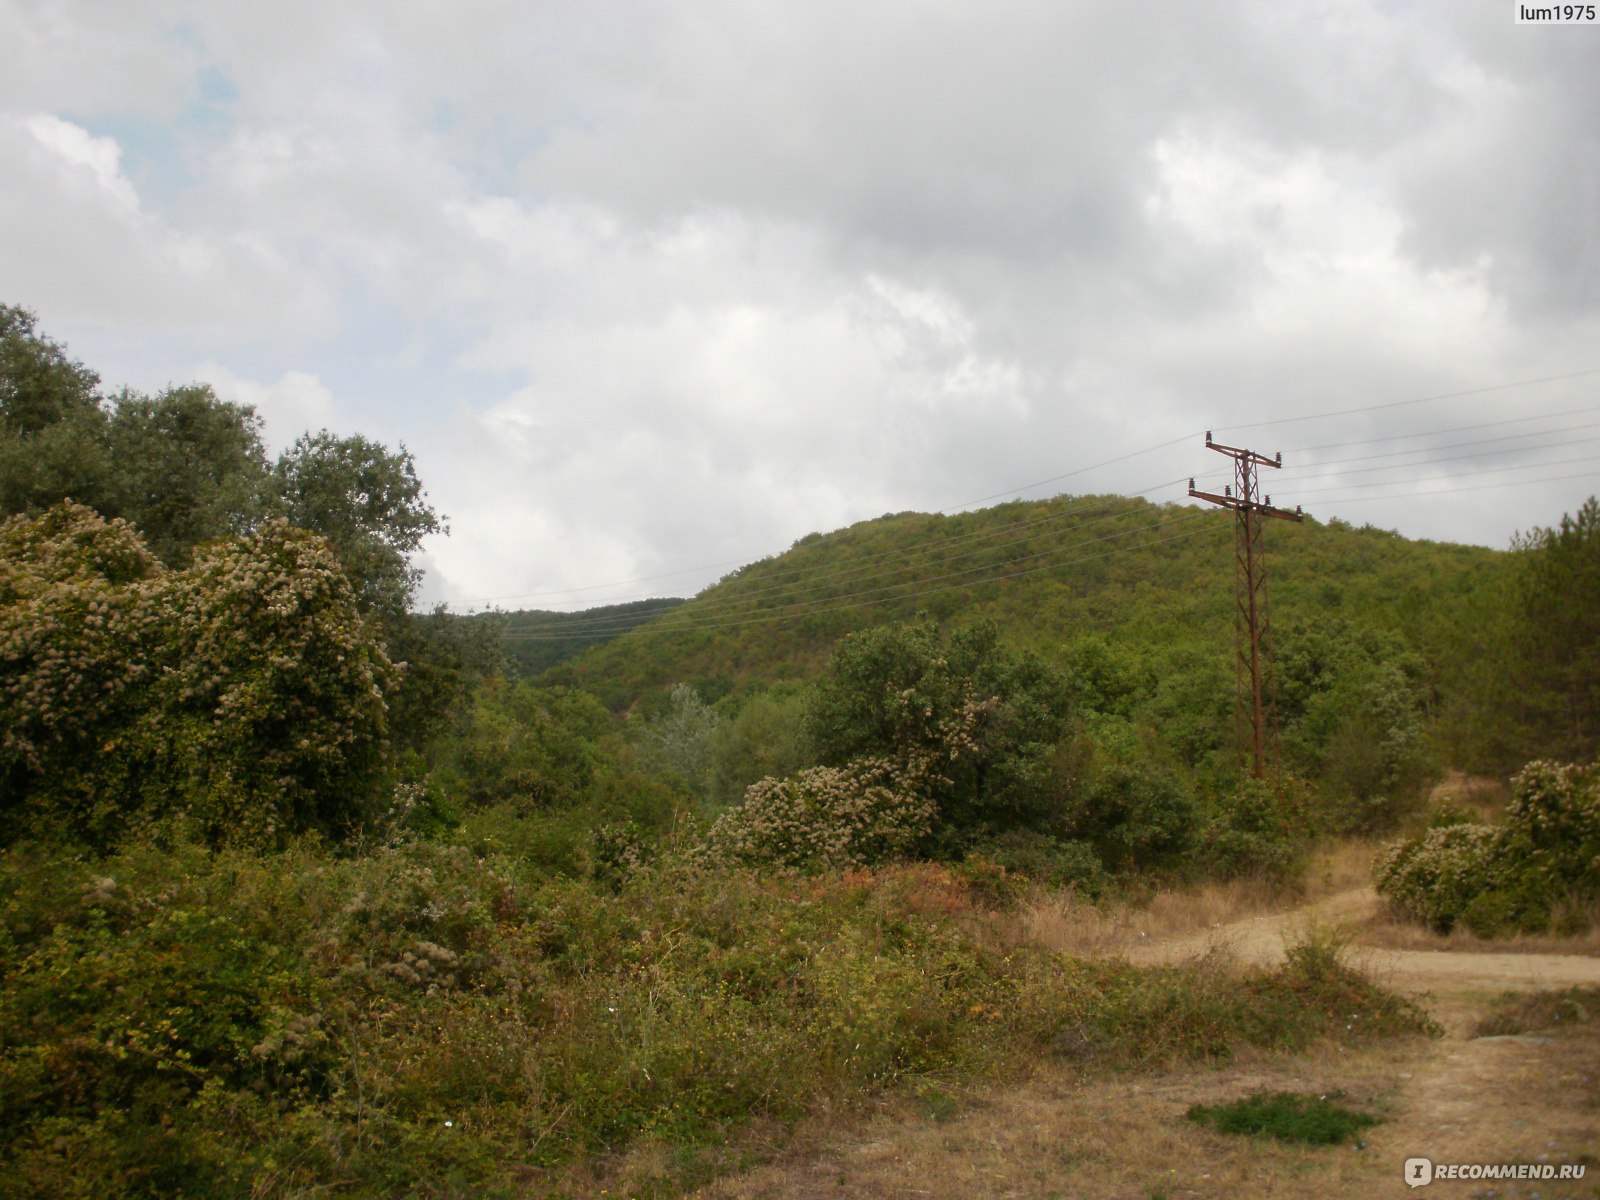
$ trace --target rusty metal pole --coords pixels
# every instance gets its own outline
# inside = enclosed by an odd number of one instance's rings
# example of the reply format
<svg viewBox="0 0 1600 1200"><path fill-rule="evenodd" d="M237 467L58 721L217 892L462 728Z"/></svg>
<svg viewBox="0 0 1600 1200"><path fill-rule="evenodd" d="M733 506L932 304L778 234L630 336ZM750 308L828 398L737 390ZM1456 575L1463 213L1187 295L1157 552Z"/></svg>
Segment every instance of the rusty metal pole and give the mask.
<svg viewBox="0 0 1600 1200"><path fill-rule="evenodd" d="M1256 468L1260 466L1281 467L1281 454L1270 458L1250 450L1215 444L1208 430L1206 447L1234 458L1234 484L1221 495L1197 491L1191 478L1189 494L1235 511L1235 605L1236 716L1241 754L1244 758L1246 713L1248 717L1250 771L1256 779L1265 779L1268 759L1266 698L1270 671L1270 638L1265 573L1262 517L1301 521L1302 512L1278 509L1259 496Z"/></svg>

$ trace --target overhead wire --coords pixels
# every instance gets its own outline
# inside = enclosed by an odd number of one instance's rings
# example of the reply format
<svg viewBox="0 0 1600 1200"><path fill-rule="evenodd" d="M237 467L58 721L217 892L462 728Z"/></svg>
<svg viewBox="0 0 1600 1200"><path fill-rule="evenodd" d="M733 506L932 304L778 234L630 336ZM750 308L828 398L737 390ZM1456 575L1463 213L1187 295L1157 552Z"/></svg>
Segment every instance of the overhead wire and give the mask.
<svg viewBox="0 0 1600 1200"><path fill-rule="evenodd" d="M1453 392L1328 412L1220 427L1229 430L1250 429L1385 410L1579 378L1600 374L1600 368L1595 368ZM1433 464L1478 456L1474 454L1440 457L1434 453L1440 449L1453 449L1521 440L1595 427L1589 424L1462 442L1436 447L1421 447L1359 458L1306 464L1310 468L1335 467L1347 463L1364 462L1373 457L1399 457L1435 455L1415 462L1363 468L1342 473L1347 475L1386 470L1425 468ZM1323 449L1335 449L1361 445L1376 445L1459 432L1498 427L1530 421L1545 420L1599 410L1595 405L1551 413L1459 426L1448 429L1395 435L1358 441L1299 448L1290 453L1303 453ZM900 551L888 551L820 576L808 577L806 584L812 585L833 580L844 582L865 582L904 570L908 561ZM1084 474L1178 445L1199 434L1174 439L1015 488L953 506L957 510ZM982 542L1019 540L1024 531L1058 520L1064 514L1054 513L1044 517L1016 523L998 530L981 530L919 553L925 558L938 554L947 562L949 546L966 541ZM508 599L549 595L570 595L583 591L593 591L634 582L645 582L689 574L727 564L720 563L636 578L635 580L542 592L509 594L498 599ZM1297 495L1324 494L1328 491L1349 490L1363 486L1354 484L1326 489L1305 491L1294 488L1296 481L1331 477L1341 473L1299 474L1307 468L1291 468L1296 473L1285 476L1276 490L1292 490ZM633 627L639 623L628 614L612 614L584 627L594 633ZM753 605L760 595L793 589L794 581L780 581L752 591L747 589L740 593L740 602ZM1571 441L1553 444L1518 447L1513 452L1518 453L1575 444ZM871 573L868 568L891 559L899 560L894 570ZM1198 471L1194 478L1222 477L1227 474L1226 470ZM1370 486L1392 486L1392 482L1380 482ZM570 622L563 622L563 629L575 628ZM1152 488L1133 494L1140 495L1157 489ZM629 601L612 601L617 605Z"/></svg>

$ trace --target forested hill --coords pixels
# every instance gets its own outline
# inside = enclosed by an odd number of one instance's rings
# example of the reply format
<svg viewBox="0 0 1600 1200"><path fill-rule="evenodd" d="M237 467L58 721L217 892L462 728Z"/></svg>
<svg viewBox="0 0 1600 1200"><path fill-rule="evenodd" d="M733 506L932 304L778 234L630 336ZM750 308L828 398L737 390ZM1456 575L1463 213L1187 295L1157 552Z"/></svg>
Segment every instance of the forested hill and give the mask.
<svg viewBox="0 0 1600 1200"><path fill-rule="evenodd" d="M1232 704L1233 516L1227 512L1113 496L1058 497L949 516L902 512L801 539L786 553L748 565L677 608L548 672L545 681L579 684L618 709L677 682L691 682L706 699L816 673L841 635L857 629L925 615L950 626L990 617L1010 644L1059 663L1108 645L1119 669L1148 677L1148 686L1173 688L1172 705L1209 704L1216 689ZM1479 547L1411 541L1384 530L1311 520L1268 523L1271 617L1288 671L1308 643L1380 635L1421 656L1434 679L1469 647L1474 607L1485 603L1509 555ZM616 618L597 613L559 636L597 636L620 626Z"/></svg>
<svg viewBox="0 0 1600 1200"><path fill-rule="evenodd" d="M563 612L544 610L524 610L494 615L499 623L507 656L520 674L536 674L577 655L587 648L606 642L684 603L681 598L659 598L593 608L578 612Z"/></svg>

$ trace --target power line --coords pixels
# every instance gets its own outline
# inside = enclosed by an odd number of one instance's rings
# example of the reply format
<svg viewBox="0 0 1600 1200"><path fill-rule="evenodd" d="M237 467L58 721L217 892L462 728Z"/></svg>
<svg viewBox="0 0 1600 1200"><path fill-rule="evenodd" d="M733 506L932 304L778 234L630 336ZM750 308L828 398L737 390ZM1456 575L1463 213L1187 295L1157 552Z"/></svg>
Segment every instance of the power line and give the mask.
<svg viewBox="0 0 1600 1200"><path fill-rule="evenodd" d="M1600 375L1600 367L1458 391L1327 412L1221 427L1232 430L1250 429L1386 410ZM759 559L729 560L607 583L473 598L472 604L577 594L678 577L731 565L746 565ZM1103 469L1144 455L1181 445L1195 435L1190 434L1024 485L949 507L962 509ZM1535 416L1458 427L1427 433L1404 435L1301 449L1294 452L1396 441L1541 419ZM1549 418L1596 410L1590 406L1544 415ZM633 596L606 601L610 604L623 604L654 597Z"/></svg>
<svg viewBox="0 0 1600 1200"><path fill-rule="evenodd" d="M1279 418L1256 422L1219 427L1229 430L1253 429L1392 409L1451 399L1456 399L1518 388L1565 381L1600 374L1600 366L1557 375L1503 383L1477 388L1410 399L1301 416Z"/></svg>

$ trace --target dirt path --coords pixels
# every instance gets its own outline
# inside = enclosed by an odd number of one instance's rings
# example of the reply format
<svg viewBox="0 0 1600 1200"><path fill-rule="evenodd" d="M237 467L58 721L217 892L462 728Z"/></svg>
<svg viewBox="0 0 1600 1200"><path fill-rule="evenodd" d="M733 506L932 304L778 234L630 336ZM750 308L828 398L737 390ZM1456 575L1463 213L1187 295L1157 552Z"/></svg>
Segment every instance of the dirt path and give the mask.
<svg viewBox="0 0 1600 1200"><path fill-rule="evenodd" d="M845 1139L827 1122L777 1161L704 1189L706 1200L853 1197L967 1200L977 1197L1058 1198L1301 1197L1600 1198L1600 1022L1533 1036L1472 1039L1470 1029L1501 993L1600 983L1600 956L1385 949L1360 946L1359 931L1379 903L1369 889L1355 889L1287 913L1239 921L1195 935L1141 941L1126 954L1135 963L1178 962L1224 945L1243 961L1269 963L1299 931L1314 925L1355 928L1350 958L1387 987L1418 998L1445 1026L1447 1036L1346 1052L1334 1046L1300 1058L1250 1056L1220 1069L1190 1069L1136 1077L1080 1078L1068 1064L1045 1064L1024 1084L966 1097L955 1118L943 1121L905 1100L860 1124ZM1361 1148L1306 1148L1212 1134L1180 1118L1191 1104L1231 1100L1259 1089L1338 1092L1386 1117ZM1583 1182L1438 1181L1410 1191L1402 1180L1404 1162L1419 1155L1441 1162L1585 1164Z"/></svg>

